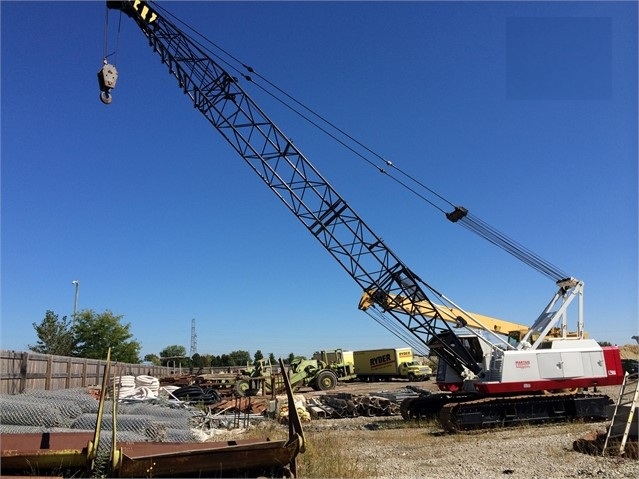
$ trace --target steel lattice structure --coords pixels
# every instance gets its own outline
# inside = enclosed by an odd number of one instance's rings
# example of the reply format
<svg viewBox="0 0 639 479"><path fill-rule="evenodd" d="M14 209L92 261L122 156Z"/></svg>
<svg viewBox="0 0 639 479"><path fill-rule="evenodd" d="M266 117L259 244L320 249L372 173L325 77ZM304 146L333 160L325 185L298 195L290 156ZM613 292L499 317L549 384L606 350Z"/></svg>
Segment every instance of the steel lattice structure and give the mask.
<svg viewBox="0 0 639 479"><path fill-rule="evenodd" d="M239 85L237 79L232 76L177 27L157 12L149 2L135 1L108 1L108 7L121 10L135 21L183 91L192 101L195 106L347 272L365 292L370 292L384 315L389 315L422 343L444 358L450 365L460 372L465 368L478 373L478 366L454 334L450 326L441 316L422 286L435 291L420 280L366 224L290 140L267 116ZM405 314L388 308L398 296L413 302L429 302L433 307L434 317Z"/></svg>

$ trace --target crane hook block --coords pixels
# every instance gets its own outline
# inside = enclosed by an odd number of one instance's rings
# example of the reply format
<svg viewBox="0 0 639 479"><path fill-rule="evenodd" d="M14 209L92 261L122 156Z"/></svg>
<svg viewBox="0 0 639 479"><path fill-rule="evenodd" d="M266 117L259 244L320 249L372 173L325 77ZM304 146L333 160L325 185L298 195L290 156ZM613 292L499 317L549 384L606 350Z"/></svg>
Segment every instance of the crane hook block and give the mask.
<svg viewBox="0 0 639 479"><path fill-rule="evenodd" d="M116 68L112 65L105 62L103 66L98 73L98 79L100 90L100 97L101 101L105 104L110 104L112 100L110 92L115 86L117 79L118 74Z"/></svg>

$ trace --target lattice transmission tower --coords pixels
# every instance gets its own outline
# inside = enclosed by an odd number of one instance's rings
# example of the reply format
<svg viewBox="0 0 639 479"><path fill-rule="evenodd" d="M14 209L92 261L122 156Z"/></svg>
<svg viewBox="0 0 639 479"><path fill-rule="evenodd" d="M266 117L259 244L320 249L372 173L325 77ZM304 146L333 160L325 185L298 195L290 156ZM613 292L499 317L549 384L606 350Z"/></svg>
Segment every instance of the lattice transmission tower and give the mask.
<svg viewBox="0 0 639 479"><path fill-rule="evenodd" d="M190 355L191 359L197 352L197 336L195 322L195 318L193 318L191 322L191 341L189 357Z"/></svg>

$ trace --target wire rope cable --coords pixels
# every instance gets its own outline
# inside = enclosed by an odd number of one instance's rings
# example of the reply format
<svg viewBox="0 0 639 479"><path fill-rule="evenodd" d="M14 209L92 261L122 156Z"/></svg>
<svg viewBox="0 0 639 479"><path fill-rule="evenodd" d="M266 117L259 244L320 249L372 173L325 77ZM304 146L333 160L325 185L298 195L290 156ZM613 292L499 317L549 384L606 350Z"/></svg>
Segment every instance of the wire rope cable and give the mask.
<svg viewBox="0 0 639 479"><path fill-rule="evenodd" d="M106 6L104 28L103 53L103 62L106 64L109 57L113 56L113 60L111 63L115 66L117 66L117 56L119 49L119 43L121 30L122 20L122 11L120 10L118 17L118 24L116 33L115 44L115 50L109 53L109 8L107 4Z"/></svg>
<svg viewBox="0 0 639 479"><path fill-rule="evenodd" d="M423 201L446 215L451 222L458 222L468 230L481 237L556 282L569 276L566 273L519 243L475 216L471 215L466 208L458 206L430 187L357 139L313 109L307 106L279 87L216 43L207 38L190 25L179 19L155 3L153 7L192 33L181 32L206 53L236 73L332 139L369 165ZM264 84L259 83L256 79L261 80ZM451 207L453 211L447 212ZM390 173L395 171L397 175Z"/></svg>
<svg viewBox="0 0 639 479"><path fill-rule="evenodd" d="M390 318L377 308L367 308L364 312L376 322L393 335L409 346L420 356L428 356L428 351L425 347L424 343L418 340L413 336L409 335L404 328L400 326L398 322Z"/></svg>

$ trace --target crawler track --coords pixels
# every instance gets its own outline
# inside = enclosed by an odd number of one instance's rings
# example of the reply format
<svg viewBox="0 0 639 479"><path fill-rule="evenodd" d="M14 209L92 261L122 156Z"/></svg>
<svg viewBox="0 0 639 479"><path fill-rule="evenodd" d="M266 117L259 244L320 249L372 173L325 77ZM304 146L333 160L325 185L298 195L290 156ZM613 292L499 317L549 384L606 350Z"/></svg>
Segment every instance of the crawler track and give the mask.
<svg viewBox="0 0 639 479"><path fill-rule="evenodd" d="M403 400L400 406L400 411L403 418L407 420L434 419L438 417L443 406L449 403L455 403L474 400L480 397L474 393L437 393L429 394Z"/></svg>
<svg viewBox="0 0 639 479"><path fill-rule="evenodd" d="M493 427L502 427L526 423L542 423L571 421L578 419L589 421L608 419L607 406L613 403L607 395L581 393L575 394L536 395L502 397L488 397L480 398L476 395L463 393L459 394L442 393L416 398L409 398L403 402L400 409L404 419L437 418L445 429L452 432Z"/></svg>

